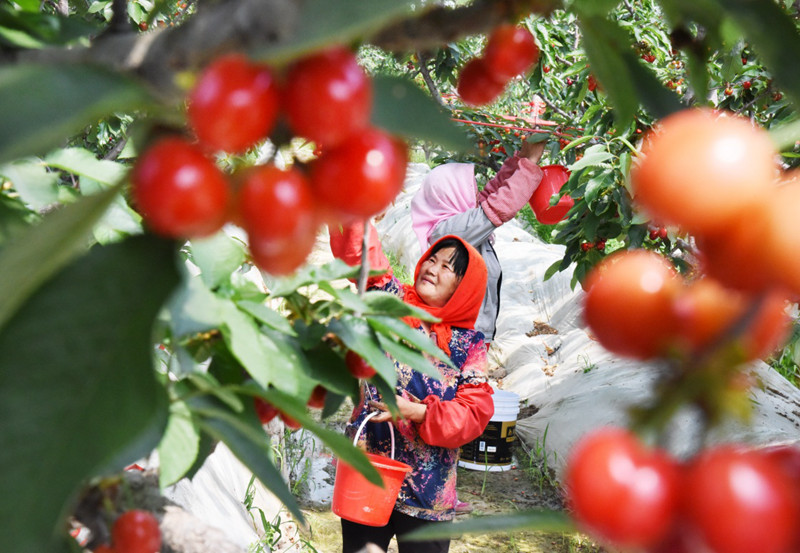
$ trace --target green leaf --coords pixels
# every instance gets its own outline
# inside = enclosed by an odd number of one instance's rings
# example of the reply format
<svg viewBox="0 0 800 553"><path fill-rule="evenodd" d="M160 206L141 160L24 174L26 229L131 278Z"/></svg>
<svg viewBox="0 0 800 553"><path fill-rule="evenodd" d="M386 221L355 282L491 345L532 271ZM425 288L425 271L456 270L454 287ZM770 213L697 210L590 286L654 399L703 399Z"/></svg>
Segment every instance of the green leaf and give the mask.
<svg viewBox="0 0 800 553"><path fill-rule="evenodd" d="M351 267L343 261L339 259L334 260L321 266L317 266L309 265L302 268L292 276L275 280L270 287L270 297L275 298L288 296L301 287L317 284L323 281L328 281L349 278L355 278L358 276L359 268L358 266Z"/></svg>
<svg viewBox="0 0 800 553"><path fill-rule="evenodd" d="M409 348L403 344L389 338L382 334L378 334L378 339L381 347L399 363L406 365L415 370L436 380L441 380L442 375L427 358L419 352Z"/></svg>
<svg viewBox="0 0 800 553"><path fill-rule="evenodd" d="M403 538L412 541L421 541L456 537L463 534L479 534L508 533L524 530L551 533L571 533L577 531L567 513L563 511L530 510L512 514L491 516L481 516L473 517L465 521L446 525L430 525L423 529L406 534Z"/></svg>
<svg viewBox="0 0 800 553"><path fill-rule="evenodd" d="M346 396L357 397L358 393L358 381L351 376L344 362L343 358L328 347L321 345L306 352L310 368L310 374L312 378L322 384L325 388Z"/></svg>
<svg viewBox="0 0 800 553"><path fill-rule="evenodd" d="M364 294L363 299L368 308L364 313L372 315L383 315L396 318L410 316L423 320L433 322L438 322L439 320L424 309L413 306L405 302L398 295L387 292L377 290L373 290Z"/></svg>
<svg viewBox="0 0 800 553"><path fill-rule="evenodd" d="M20 11L0 5L0 41L11 47L26 48L42 48L49 45L56 46L66 45L75 41L80 38L96 34L101 30L97 24L89 22L79 17L71 17L42 13L32 13L28 11Z"/></svg>
<svg viewBox="0 0 800 553"><path fill-rule="evenodd" d="M630 125L639 106L640 100L653 117L661 118L682 108L677 96L661 85L654 74L642 64L640 59L635 55L630 36L614 22L603 17L581 14L579 21L587 56L593 72L601 83L616 111L615 118L615 125L621 129Z"/></svg>
<svg viewBox="0 0 800 553"><path fill-rule="evenodd" d="M558 260L550 265L546 270L543 277L543 281L546 281L553 277L555 274L561 270L562 260Z"/></svg>
<svg viewBox="0 0 800 553"><path fill-rule="evenodd" d="M63 170L73 174L88 177L95 181L109 186L116 184L126 176L128 168L121 164L113 161L97 159L91 151L81 148L67 148L53 151L44 158L45 163L49 166Z"/></svg>
<svg viewBox="0 0 800 553"><path fill-rule="evenodd" d="M381 75L376 75L373 79L374 100L372 118L374 124L406 139L425 140L451 152L467 152L473 147L465 132L451 120L451 114L437 104L415 84L406 78Z"/></svg>
<svg viewBox="0 0 800 553"><path fill-rule="evenodd" d="M158 445L167 422L167 400L164 388L156 381L153 366L152 325L164 301L179 280L174 265L175 251L172 243L144 235L112 246L99 246L63 270L26 301L0 333L0 434L4 446L0 450L0 513L5 521L0 527L0 540L20 553L49 551L51 541L65 530L64 517L78 489L87 479L124 466L150 453Z"/></svg>
<svg viewBox="0 0 800 553"><path fill-rule="evenodd" d="M238 307L262 323L278 331L291 336L297 336L297 333L285 316L272 309L265 304L247 300L240 300L235 303Z"/></svg>
<svg viewBox="0 0 800 553"><path fill-rule="evenodd" d="M407 16L417 7L416 16L422 11L417 0L371 0L367 4L360 0L305 0L297 18L297 24L290 39L279 44L251 53L254 57L275 63L283 62L331 43L347 44L352 42Z"/></svg>
<svg viewBox="0 0 800 553"><path fill-rule="evenodd" d="M158 447L159 461L159 484L162 489L180 480L192 467L199 451L200 435L199 428L193 420L189 408L184 402L177 401L170 404L170 415L165 433Z"/></svg>
<svg viewBox="0 0 800 553"><path fill-rule="evenodd" d="M769 69L775 80L792 99L795 105L800 104L800 74L795 68L798 52L800 52L800 35L795 23L776 2L755 2L751 0L727 0L721 3L726 11L730 14L744 31L749 42Z"/></svg>
<svg viewBox="0 0 800 553"><path fill-rule="evenodd" d="M596 166L608 161L614 158L613 154L605 150L603 146L599 147L603 150L599 150L592 148L587 149L583 157L568 167L569 170L573 172L587 167Z"/></svg>
<svg viewBox="0 0 800 553"><path fill-rule="evenodd" d="M309 415L305 405L296 401L296 399L275 389L269 389L263 395L264 399L276 406L301 423L303 427L317 435L331 450L338 458L343 460L360 472L371 482L380 485L382 481L378 473L361 450L353 445L350 439L343 434L329 429L320 425Z"/></svg>
<svg viewBox="0 0 800 553"><path fill-rule="evenodd" d="M175 337L179 339L190 335L216 329L222 324L222 313L227 301L213 294L205 285L200 277L185 275L184 284L171 299L167 306L171 329Z"/></svg>
<svg viewBox="0 0 800 553"><path fill-rule="evenodd" d="M32 210L39 211L57 202L59 198L59 175L53 172L49 172L41 160L33 158L26 158L0 166L0 174L9 180L20 197Z"/></svg>
<svg viewBox="0 0 800 553"><path fill-rule="evenodd" d="M230 275L242 265L247 258L246 247L242 242L231 237L221 230L210 237L201 239L192 239L191 244L192 260L200 269L200 275L208 288L213 289L225 282L230 280Z"/></svg>
<svg viewBox="0 0 800 553"><path fill-rule="evenodd" d="M350 316L343 316L342 318L330 320L329 330L338 336L348 349L353 350L364 358L367 363L373 367L384 380L394 386L397 379L394 363L388 358L378 344L378 338L366 320Z"/></svg>
<svg viewBox="0 0 800 553"><path fill-rule="evenodd" d="M98 66L70 64L52 65L15 64L0 67L0 163L30 155L41 155L62 144L65 138L73 135L98 119L117 111L130 112L147 106L151 100L144 88L133 80Z"/></svg>
<svg viewBox="0 0 800 553"><path fill-rule="evenodd" d="M242 431L241 427L233 423L231 419L213 415L202 416L200 424L202 429L216 439L226 444L231 451L284 505L301 524L305 520L296 499L290 491L280 472L273 463L271 447L262 429L262 439L258 440L254 439L251 434Z"/></svg>
<svg viewBox="0 0 800 553"><path fill-rule="evenodd" d="M90 233L93 225L103 214L118 193L118 188L114 188L100 194L86 197L77 203L63 207L46 216L38 225L22 232L0 250L0 330L17 308L44 282L76 256L86 245L86 239Z"/></svg>
<svg viewBox="0 0 800 553"><path fill-rule="evenodd" d="M416 329L411 327L404 322L395 318L379 316L371 316L366 318L371 327L378 332L389 336L396 335L418 349L446 363L452 367L452 362L448 356L427 336Z"/></svg>
<svg viewBox="0 0 800 553"><path fill-rule="evenodd" d="M237 308L232 302L224 302L222 310L222 325L220 329L231 352L247 371L261 386L266 387L271 384L291 393L309 393L313 384L306 378L307 370L304 357L286 340L286 336L266 329L262 331L251 317Z"/></svg>

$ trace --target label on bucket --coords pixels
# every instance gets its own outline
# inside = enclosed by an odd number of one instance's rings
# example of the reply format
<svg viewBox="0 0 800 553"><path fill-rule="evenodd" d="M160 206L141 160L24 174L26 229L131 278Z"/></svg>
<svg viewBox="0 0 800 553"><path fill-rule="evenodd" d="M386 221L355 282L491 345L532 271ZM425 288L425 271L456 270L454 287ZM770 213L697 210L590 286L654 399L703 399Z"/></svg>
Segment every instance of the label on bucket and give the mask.
<svg viewBox="0 0 800 553"><path fill-rule="evenodd" d="M490 421L482 435L471 442L461 447L460 458L462 460L484 465L503 465L512 463L512 453L511 446L516 437L515 430L516 421Z"/></svg>

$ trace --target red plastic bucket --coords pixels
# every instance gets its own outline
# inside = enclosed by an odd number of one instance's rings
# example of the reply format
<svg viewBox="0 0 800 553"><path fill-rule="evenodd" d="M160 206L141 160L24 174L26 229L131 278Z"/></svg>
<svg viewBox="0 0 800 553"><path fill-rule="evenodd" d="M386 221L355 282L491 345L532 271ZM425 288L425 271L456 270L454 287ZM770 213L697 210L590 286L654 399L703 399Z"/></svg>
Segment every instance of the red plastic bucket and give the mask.
<svg viewBox="0 0 800 553"><path fill-rule="evenodd" d="M345 520L369 526L383 526L387 524L395 505L402 484L407 473L413 468L399 461L376 454L366 453L367 457L382 477L383 487L371 483L356 470L343 461L338 459L332 501L332 512ZM369 415L362 423L354 440L354 446L357 442L361 431L368 420L379 412L375 412ZM391 423L389 423L392 437L392 457L394 457L394 431Z"/></svg>
<svg viewBox="0 0 800 553"><path fill-rule="evenodd" d="M574 200L568 195L562 196L556 204L551 207L550 202L552 195L558 193L570 177L570 172L562 165L549 165L541 168L543 172L543 177L541 182L530 198L529 202L538 221L543 224L550 225L555 224L563 220L569 210L574 204Z"/></svg>

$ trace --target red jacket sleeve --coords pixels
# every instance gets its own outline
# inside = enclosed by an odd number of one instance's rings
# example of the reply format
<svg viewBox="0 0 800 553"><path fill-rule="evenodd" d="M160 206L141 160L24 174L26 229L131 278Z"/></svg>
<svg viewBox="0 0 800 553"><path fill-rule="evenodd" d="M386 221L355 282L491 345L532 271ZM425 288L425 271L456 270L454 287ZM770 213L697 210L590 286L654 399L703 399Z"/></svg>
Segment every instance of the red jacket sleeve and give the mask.
<svg viewBox="0 0 800 553"><path fill-rule="evenodd" d="M350 266L361 265L361 255L362 254L364 225L361 221L341 226L329 226L330 242L331 251L335 257L342 260ZM370 271L385 271L384 275L369 277L368 286L373 287L380 287L393 276L388 259L382 249L377 231L373 225L369 223L368 259Z"/></svg>
<svg viewBox="0 0 800 553"><path fill-rule="evenodd" d="M422 400L427 406L425 419L418 427L420 437L429 445L453 449L468 443L481 435L494 413L494 404L491 396L494 390L486 382L476 385L467 384L459 387L453 400L443 401L432 395Z"/></svg>

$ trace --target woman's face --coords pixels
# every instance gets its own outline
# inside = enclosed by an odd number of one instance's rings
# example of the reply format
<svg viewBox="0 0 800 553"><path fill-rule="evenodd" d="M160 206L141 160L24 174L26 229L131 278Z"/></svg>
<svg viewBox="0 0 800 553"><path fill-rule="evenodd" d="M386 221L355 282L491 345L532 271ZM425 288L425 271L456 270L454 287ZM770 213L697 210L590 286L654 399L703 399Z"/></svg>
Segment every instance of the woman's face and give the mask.
<svg viewBox="0 0 800 553"><path fill-rule="evenodd" d="M422 262L415 285L415 290L423 301L433 307L441 307L446 304L460 283L461 277L457 276L453 270L451 259L455 252L455 247L445 247L436 252Z"/></svg>

